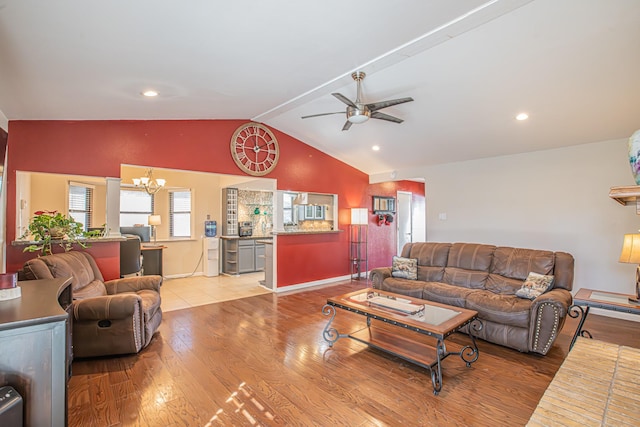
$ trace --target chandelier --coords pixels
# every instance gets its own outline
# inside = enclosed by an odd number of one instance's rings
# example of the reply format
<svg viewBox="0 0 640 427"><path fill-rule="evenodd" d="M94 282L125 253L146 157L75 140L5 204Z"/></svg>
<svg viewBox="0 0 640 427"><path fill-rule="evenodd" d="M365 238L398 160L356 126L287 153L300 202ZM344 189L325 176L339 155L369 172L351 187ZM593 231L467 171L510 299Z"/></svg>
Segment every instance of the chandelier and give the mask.
<svg viewBox="0 0 640 427"><path fill-rule="evenodd" d="M151 195L156 194L159 190L165 186L166 180L159 178L153 178L153 173L152 169L147 169L145 176L138 178L133 178L133 182L135 187L143 187L146 192Z"/></svg>

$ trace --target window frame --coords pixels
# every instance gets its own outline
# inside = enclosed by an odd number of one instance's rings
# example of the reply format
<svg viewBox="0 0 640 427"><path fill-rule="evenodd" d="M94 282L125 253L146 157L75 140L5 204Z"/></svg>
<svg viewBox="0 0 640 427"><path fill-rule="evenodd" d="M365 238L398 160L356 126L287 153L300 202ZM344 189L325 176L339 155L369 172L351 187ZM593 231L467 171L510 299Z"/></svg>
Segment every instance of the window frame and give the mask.
<svg viewBox="0 0 640 427"><path fill-rule="evenodd" d="M123 215L143 215L147 218L150 215L155 215L155 194L148 194L145 190L139 189L132 187L120 187L120 199L119 222L119 226L132 226L138 222L130 224L123 222ZM122 206L122 202L123 192L136 192L150 197L150 205L151 211L123 211ZM148 225L148 219L147 219L141 224Z"/></svg>
<svg viewBox="0 0 640 427"><path fill-rule="evenodd" d="M77 222L81 222L72 214L77 212L86 215L86 221L82 222L84 231L86 231L93 226L92 223L93 223L95 186L88 184L68 181L67 190L67 212L68 216L74 218ZM73 209L71 201L72 189L73 187L80 188L84 188L86 192L84 199L85 203L84 209Z"/></svg>
<svg viewBox="0 0 640 427"><path fill-rule="evenodd" d="M174 239L193 239L193 214L194 192L191 188L176 188L168 190L169 200L169 238ZM189 211L175 211L174 194L176 193L189 193ZM188 218L188 235L175 235L176 226L175 222L177 213L179 216L186 215Z"/></svg>

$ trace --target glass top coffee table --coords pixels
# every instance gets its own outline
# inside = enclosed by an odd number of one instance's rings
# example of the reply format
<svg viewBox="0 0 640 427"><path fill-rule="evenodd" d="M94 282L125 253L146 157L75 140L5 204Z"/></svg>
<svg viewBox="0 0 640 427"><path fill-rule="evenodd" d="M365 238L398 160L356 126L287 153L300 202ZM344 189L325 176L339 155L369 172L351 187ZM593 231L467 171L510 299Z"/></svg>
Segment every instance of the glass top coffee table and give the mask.
<svg viewBox="0 0 640 427"><path fill-rule="evenodd" d="M476 342L475 333L482 329L482 323L477 317L476 311L446 305L375 289L367 288L328 299L322 310L323 314L330 317L322 336L331 346L341 338L350 338L391 354L429 370L431 375L434 394L438 394L442 387L442 361L450 355L458 355L469 366L478 359L479 353ZM366 326L356 331L346 334L341 334L331 325L336 315L336 308L366 316ZM472 344L462 347L458 352L451 352L446 349L444 339L468 325L468 333ZM415 340L405 334L395 334L393 328L385 327L385 323L435 338L435 344L428 343L423 340ZM372 320L378 321L372 325Z"/></svg>

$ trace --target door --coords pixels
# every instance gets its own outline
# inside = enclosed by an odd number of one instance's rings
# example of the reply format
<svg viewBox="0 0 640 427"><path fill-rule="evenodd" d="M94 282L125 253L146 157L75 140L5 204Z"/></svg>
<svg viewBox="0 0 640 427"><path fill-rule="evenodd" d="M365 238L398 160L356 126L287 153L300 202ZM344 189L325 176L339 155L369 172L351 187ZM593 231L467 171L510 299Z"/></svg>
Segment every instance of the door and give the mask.
<svg viewBox="0 0 640 427"><path fill-rule="evenodd" d="M399 191L397 194L397 212L396 216L397 232L397 255L401 254L403 246L407 243L412 242L412 193Z"/></svg>

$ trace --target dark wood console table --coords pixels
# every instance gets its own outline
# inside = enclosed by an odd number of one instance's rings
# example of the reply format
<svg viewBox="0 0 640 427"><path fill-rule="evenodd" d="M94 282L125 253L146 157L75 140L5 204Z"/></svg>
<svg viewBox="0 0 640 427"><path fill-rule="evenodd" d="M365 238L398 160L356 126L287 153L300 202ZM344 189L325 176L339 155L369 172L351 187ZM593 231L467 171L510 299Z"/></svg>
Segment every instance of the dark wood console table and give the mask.
<svg viewBox="0 0 640 427"><path fill-rule="evenodd" d="M160 245L144 245L141 247L141 251L143 259L143 275L163 275L163 250L167 247Z"/></svg>
<svg viewBox="0 0 640 427"><path fill-rule="evenodd" d="M573 347L578 336L588 338L592 338L591 333L583 328L591 307L618 312L640 315L640 303L634 302L635 297L632 295L587 289L580 289L574 297L573 305L569 309L568 315L573 318L579 318L579 322L569 348Z"/></svg>
<svg viewBox="0 0 640 427"><path fill-rule="evenodd" d="M69 311L72 300L71 278L24 281L19 282L22 297L14 299L0 301L0 385L11 385L23 397L25 410L24 417L24 426L49 426L56 427L66 425L67 407L67 380L70 372L71 356L71 344L69 335L71 330Z"/></svg>

